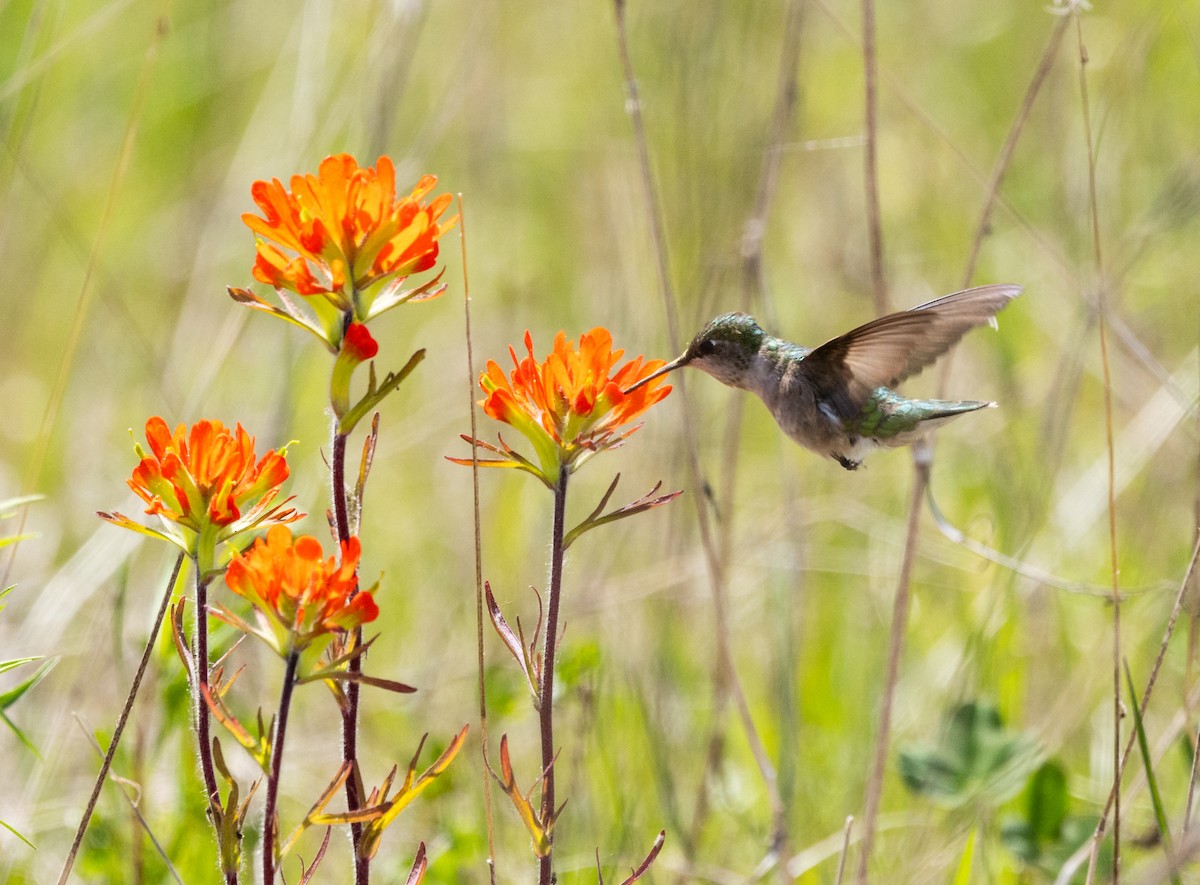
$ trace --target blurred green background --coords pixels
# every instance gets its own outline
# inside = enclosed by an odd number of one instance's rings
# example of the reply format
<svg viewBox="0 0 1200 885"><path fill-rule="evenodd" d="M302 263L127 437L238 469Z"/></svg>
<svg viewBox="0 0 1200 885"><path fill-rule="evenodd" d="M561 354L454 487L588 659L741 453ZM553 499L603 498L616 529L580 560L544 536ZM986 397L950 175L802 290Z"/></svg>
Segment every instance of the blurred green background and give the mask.
<svg viewBox="0 0 1200 885"><path fill-rule="evenodd" d="M249 284L254 239L241 222L253 180L311 172L328 152L394 157L402 187L427 171L464 198L476 370L531 330L540 356L555 334L606 325L630 355L673 357L611 6L604 2L78 2L0 3L0 497L38 491L5 583L17 584L0 619L0 656L61 655L49 678L7 711L38 750L0 729L0 817L38 847L0 830L0 881L54 882L99 763L83 729L108 737L169 567L169 551L98 523L96 509L139 512L124 486L145 419L242 421L265 449L294 439L292 489L313 533L323 533L328 356L302 333L232 304L223 287ZM1124 656L1143 686L1196 539L1200 256L1200 7L1184 2L1099 3L1083 15L1103 273L1094 258L1076 26L1065 28L1014 152L972 278L964 278L993 167L1060 19L1042 1L950 4L926 0L878 8L880 206L892 306L907 307L972 283L1021 282L1026 294L956 351L948 396L999 400L1001 408L957 421L938 437L931 490L948 521L1009 560L999 565L945 536L924 511L873 871L881 882L1050 881L1071 824L1099 812L1112 777L1112 660L1104 398L1096 309L1100 288L1108 294ZM747 882L770 866L771 802L731 702L718 700L713 582L697 529L696 496L713 503L732 651L751 715L777 772L791 871L803 882L833 882L845 816L863 814L913 469L905 451L877 453L854 475L789 443L762 407L698 374L653 412L625 448L591 461L571 488L575 520L588 513L618 470L625 501L662 482L687 494L672 505L589 534L570 550L559 710L561 822L556 849L562 882L595 882L595 857L617 882L666 827L667 845L647 881ZM772 332L813 345L875 316L868 270L860 6L849 0L726 2L629 0L628 30L683 336L719 311L751 309ZM426 346L428 359L383 409L380 445L366 499L364 576L383 574L373 672L420 686L415 696L366 693L363 753L369 783L408 760L425 731L435 752L477 714L470 471L446 462L470 427L459 238L444 240L447 296L389 313L373 326L384 370ZM216 881L185 721L178 661L164 643L116 770L141 785L141 809L187 883ZM389 830L375 868L379 882L403 878L419 840L429 845L429 882L486 882L486 831L476 722L469 752ZM482 474L483 570L510 616L536 617L530 584L544 588L551 496L529 476ZM991 706L1027 763L1007 782L940 792L901 779L898 758L928 758L951 711L973 700ZM1195 724L1195 598L1173 641L1145 722L1172 826L1182 824ZM313 687L299 693L289 740L283 829L300 818L332 774L341 750L329 698ZM169 881L114 786L107 788L77 873L80 882ZM491 737L508 732L522 786L537 775L536 722L520 677L488 630ZM511 808L495 803L498 881L531 881L529 842ZM1124 804L1125 865L1158 860L1149 802L1141 789ZM255 649L236 704L244 716L273 704L281 667ZM709 498L687 471L683 396L702 431L696 444ZM1064 806L1060 826L1013 837L1041 802ZM336 837L317 881L344 882L346 841ZM795 86L795 106L774 128L782 83ZM228 742L227 754L247 781L254 771ZM937 369L904 388L933 393ZM1041 780L1027 778L1040 760L1058 760ZM789 34L799 48L780 76Z"/></svg>

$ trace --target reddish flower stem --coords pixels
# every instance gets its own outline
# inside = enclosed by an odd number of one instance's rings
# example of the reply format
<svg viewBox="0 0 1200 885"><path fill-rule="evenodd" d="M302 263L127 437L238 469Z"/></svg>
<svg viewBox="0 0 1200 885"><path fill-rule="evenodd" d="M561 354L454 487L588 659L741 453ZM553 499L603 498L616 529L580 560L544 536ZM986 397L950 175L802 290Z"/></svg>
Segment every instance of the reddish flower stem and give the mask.
<svg viewBox="0 0 1200 885"><path fill-rule="evenodd" d="M196 724L199 758L205 787L209 813L220 808L220 800L213 762L209 710L204 698L204 689L208 688L209 670L209 660L207 626L207 589L212 577L204 575L204 563L196 560L196 618L194 644L194 664Z"/></svg>
<svg viewBox="0 0 1200 885"><path fill-rule="evenodd" d="M331 452L332 494L335 529L339 545L349 540L350 535L345 473L347 435L339 432L337 419L335 417ZM347 707L342 716L343 760L353 766L357 766L357 739L359 684L350 681L346 686ZM369 859L361 857L359 850L362 837L362 824L353 822L350 827L355 867L355 885L369 885ZM360 808L362 800L359 793L357 772L352 771L345 784L348 810ZM349 668L351 672L361 672L362 660L361 654L350 661ZM354 639L356 646L362 642L362 628L355 628Z"/></svg>
<svg viewBox="0 0 1200 885"><path fill-rule="evenodd" d="M550 586L542 674L539 689L539 703L543 780L541 815L543 823L551 821L555 811L555 775L554 766L555 752L553 734L553 685L558 633L558 619L560 604L564 551L565 505L569 472L564 466L554 489L554 509L552 533ZM549 836L552 850L539 859L539 885L550 885L554 880L552 860L553 854L553 832Z"/></svg>
<svg viewBox="0 0 1200 885"><path fill-rule="evenodd" d="M292 650L286 659L285 672L271 751L271 772L268 780L264 814L262 864L264 885L273 885L275 878L275 839L277 828L277 800L288 716L300 652Z"/></svg>
<svg viewBox="0 0 1200 885"><path fill-rule="evenodd" d="M335 528L339 544L346 542L350 536L347 498L346 500L345 471L346 449L348 436L339 432L337 419L335 417L333 430L332 451L332 487L331 492L333 507Z"/></svg>

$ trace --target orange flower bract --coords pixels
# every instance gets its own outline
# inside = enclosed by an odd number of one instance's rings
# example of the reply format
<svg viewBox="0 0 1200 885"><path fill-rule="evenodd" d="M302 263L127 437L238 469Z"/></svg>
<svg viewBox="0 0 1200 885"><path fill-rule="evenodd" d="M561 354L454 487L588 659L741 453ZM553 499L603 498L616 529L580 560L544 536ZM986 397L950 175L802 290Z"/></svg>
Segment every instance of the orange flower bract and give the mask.
<svg viewBox="0 0 1200 885"><path fill-rule="evenodd" d="M259 237L253 276L261 282L305 296L323 296L337 308L364 322L370 316L370 305L360 303L361 295L382 279L398 279L435 266L439 238L456 223L457 217L438 222L451 203L450 193L422 202L438 181L434 175L423 176L408 195L397 196L393 162L383 155L374 167L359 167L354 157L345 153L325 158L316 175L293 175L290 190L278 179L254 182L251 193L263 216L247 213L241 218Z"/></svg>
<svg viewBox="0 0 1200 885"><path fill-rule="evenodd" d="M341 557L324 558L320 541L310 536L294 537L286 526L275 526L245 554L235 554L226 571L226 583L232 591L250 601L270 632L258 633L282 654L307 647L316 637L336 631L350 630L377 617L378 609L370 591L359 592L356 573L360 555L358 538L351 538L343 544Z"/></svg>
<svg viewBox="0 0 1200 885"><path fill-rule="evenodd" d="M181 423L172 432L161 416L148 419L145 430L149 451L135 447L141 460L126 483L147 505L146 512L199 534L214 532L214 540L226 540L238 532L267 523L291 522L300 517L293 510L270 506L290 472L283 452L272 450L258 459L255 452L255 441L239 423L232 431L217 420L201 420L189 428ZM100 514L111 521L129 528L140 528L119 514ZM169 539L190 550L195 543L173 533Z"/></svg>
<svg viewBox="0 0 1200 885"><path fill-rule="evenodd" d="M486 395L481 405L487 415L514 427L529 439L536 451L541 469L531 469L552 486L562 468L571 469L596 452L618 445L638 428L622 429L668 395L672 388L656 380L628 394L624 391L665 364L661 359L644 361L640 355L615 369L625 351L612 349L612 336L606 328L598 327L581 335L577 345L560 332L555 339L552 351L542 363L535 356L530 332L525 333L526 356L521 357L510 347L514 368L508 376L495 361L489 361L479 383ZM503 450L488 448L506 455L506 461L481 463L532 468L505 446Z"/></svg>

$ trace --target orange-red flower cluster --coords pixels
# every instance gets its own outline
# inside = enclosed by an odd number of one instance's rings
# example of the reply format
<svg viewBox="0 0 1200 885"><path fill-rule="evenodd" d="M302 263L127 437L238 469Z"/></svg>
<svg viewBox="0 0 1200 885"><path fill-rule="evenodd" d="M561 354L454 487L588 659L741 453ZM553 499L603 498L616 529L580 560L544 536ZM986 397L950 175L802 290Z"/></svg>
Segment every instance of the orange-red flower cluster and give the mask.
<svg viewBox="0 0 1200 885"><path fill-rule="evenodd" d="M274 526L245 555L235 554L226 571L226 583L232 591L250 601L265 629L253 631L283 654L293 650L302 650L320 635L351 630L378 617L378 608L370 591L358 591L357 570L360 554L358 538L351 538L342 545L340 563L337 557L324 558L320 542L310 535L294 538L286 526ZM218 612L219 616L226 617L228 613Z"/></svg>
<svg viewBox="0 0 1200 885"><path fill-rule="evenodd" d="M100 513L102 517L121 526L168 539L194 554L197 535L209 534L211 543L223 541L240 532L266 524L291 522L300 517L293 510L271 505L289 474L285 453L273 450L256 459L254 440L239 423L232 431L217 420L200 420L189 429L182 423L172 432L161 416L148 419L145 429L149 450L134 446L140 459L127 484L148 505L145 512L191 531L195 535L181 535L176 529L165 535L142 526L119 514Z"/></svg>
<svg viewBox="0 0 1200 885"><path fill-rule="evenodd" d="M655 380L628 394L624 390L659 369L665 362L636 357L613 371L625 351L612 349L612 337L607 329L599 327L581 335L577 346L561 332L556 336L552 351L542 363L535 357L531 336L527 330L524 341L527 354L522 358L510 347L514 368L508 377L497 363L489 361L479 383L486 395L481 404L488 415L519 430L534 445L540 465L538 469L508 448L486 447L505 456L504 460L480 462L487 466L516 466L535 473L552 486L563 468L572 469L594 453L618 445L638 428L634 426L619 434L621 428L640 417L647 409L667 396L673 388ZM471 463L464 459L453 459L461 463Z"/></svg>
<svg viewBox="0 0 1200 885"><path fill-rule="evenodd" d="M407 196L396 196L394 163L386 156L380 157L375 167L360 167L350 154L339 154L322 160L317 175L293 175L290 192L279 179L253 182L252 197L264 215L243 214L243 221L259 236L254 277L262 282L306 296L322 296L339 310L362 322L371 316L372 286L384 279L397 282L407 275L432 268L438 256L438 239L457 222L457 217L438 222L451 203L451 194L442 194L427 202L421 202L436 185L436 176L425 175Z"/></svg>

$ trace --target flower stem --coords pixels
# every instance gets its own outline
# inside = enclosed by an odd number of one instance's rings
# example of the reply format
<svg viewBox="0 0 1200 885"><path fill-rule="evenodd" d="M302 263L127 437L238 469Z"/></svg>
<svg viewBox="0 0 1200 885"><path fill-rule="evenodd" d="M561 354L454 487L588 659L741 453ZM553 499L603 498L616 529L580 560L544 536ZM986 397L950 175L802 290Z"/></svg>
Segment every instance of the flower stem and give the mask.
<svg viewBox="0 0 1200 885"><path fill-rule="evenodd" d="M211 812L220 809L220 800L213 762L210 732L210 716L208 707L204 699L204 689L208 688L209 672L209 659L207 625L207 591L211 578L206 567L211 565L211 560L205 562L201 561L204 557L198 556L196 562L196 615L194 645L194 696L198 752L207 798L207 811L215 825L216 819Z"/></svg>
<svg viewBox="0 0 1200 885"><path fill-rule="evenodd" d="M335 528L339 545L349 540L350 535L345 473L347 435L339 432L338 422L335 416L331 451L332 495ZM357 765L357 737L359 686L355 681L346 685L347 706L342 716L343 760L354 767L345 784L348 810L355 810L361 806L358 784ZM355 885L367 885L369 881L369 859L361 857L359 852L362 836L362 824L355 822L350 825L355 867ZM351 672L361 672L362 655L353 658L348 665ZM363 641L361 627L354 630L354 640L356 647Z"/></svg>
<svg viewBox="0 0 1200 885"><path fill-rule="evenodd" d="M555 665L564 552L563 544L565 517L565 506L569 471L563 467L554 489L554 510L551 549L551 566L549 598L541 682L539 689L539 703L543 780L541 818L544 823L552 821L555 810L555 775L554 766L555 752L553 734L553 689ZM550 885L554 880L552 864L553 836L550 832L551 849L546 856L539 859L539 885Z"/></svg>
<svg viewBox="0 0 1200 885"><path fill-rule="evenodd" d="M299 651L292 650L286 659L285 672L271 750L271 772L268 780L263 823L263 845L262 864L264 885L273 885L275 878L275 847L277 800L288 716L299 657Z"/></svg>
<svg viewBox="0 0 1200 885"><path fill-rule="evenodd" d="M121 739L146 670L183 562L183 553L176 560L142 655L101 767L88 802L77 829L74 840L60 874L59 885L66 883L84 836Z"/></svg>

